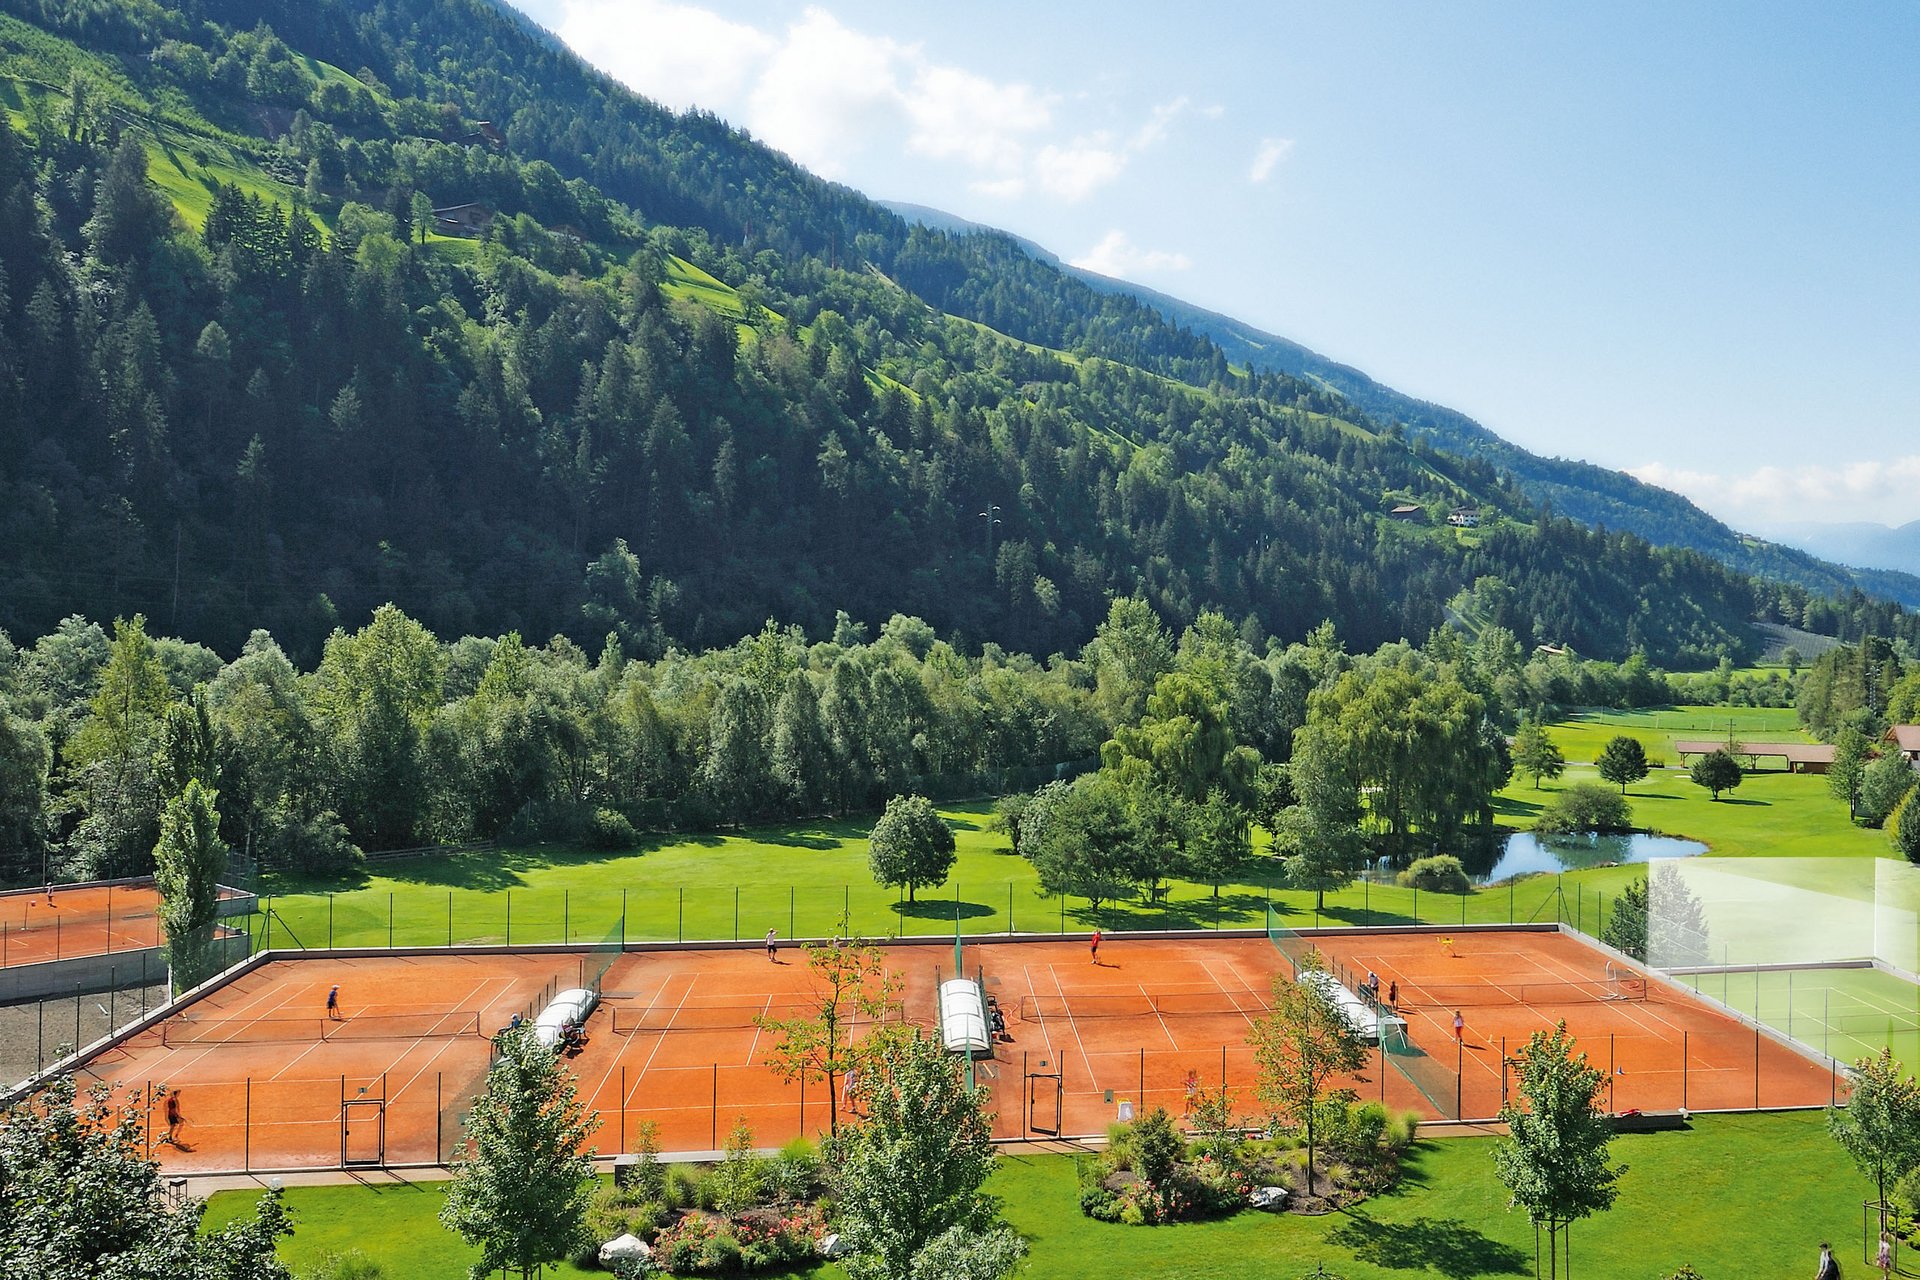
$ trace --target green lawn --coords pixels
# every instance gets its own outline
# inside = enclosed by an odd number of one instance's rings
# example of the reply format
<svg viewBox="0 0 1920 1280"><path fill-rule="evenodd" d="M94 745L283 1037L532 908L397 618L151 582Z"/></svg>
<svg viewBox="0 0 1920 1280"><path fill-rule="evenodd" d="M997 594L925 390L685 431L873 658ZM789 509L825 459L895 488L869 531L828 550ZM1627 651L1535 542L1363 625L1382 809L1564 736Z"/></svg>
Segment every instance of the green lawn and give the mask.
<svg viewBox="0 0 1920 1280"><path fill-rule="evenodd" d="M989 1186L1033 1248L1025 1274L1042 1280L1107 1280L1117 1274L1196 1280L1255 1275L1289 1280L1319 1264L1350 1280L1435 1276L1456 1280L1531 1274L1533 1233L1522 1216L1509 1210L1491 1164L1492 1139L1452 1139L1418 1144L1402 1191L1364 1203L1352 1212L1305 1219L1246 1212L1223 1222L1156 1228L1131 1228L1093 1222L1078 1213L1073 1164L1063 1157L1006 1157ZM1583 1274L1652 1280L1689 1261L1707 1279L1796 1277L1809 1272L1820 1239L1858 1248L1861 1202L1871 1191L1828 1137L1819 1114L1699 1117L1692 1132L1625 1136L1616 1143L1614 1156L1628 1166L1615 1210L1573 1229L1574 1250ZM357 1247L382 1264L388 1278L459 1280L473 1255L434 1221L442 1199L440 1187L430 1186L293 1188L286 1193L298 1229L282 1253L296 1269L310 1268L333 1252ZM213 1197L206 1222L217 1226L248 1210L252 1194L229 1191ZM817 1280L844 1280L839 1267L821 1266L809 1273ZM1843 1265L1860 1270L1854 1254L1842 1252Z"/></svg>
<svg viewBox="0 0 1920 1280"><path fill-rule="evenodd" d="M1704 739L1733 737L1741 740L1806 742L1813 740L1801 732L1794 709L1700 706L1681 706L1624 711L1596 707L1573 711L1549 726L1551 736L1570 762L1591 763L1610 739L1621 734L1638 739L1646 749L1649 758L1679 764L1673 745L1675 738Z"/></svg>
<svg viewBox="0 0 1920 1280"><path fill-rule="evenodd" d="M867 819L764 829L740 834L662 837L637 851L610 853L544 848L390 861L344 881L282 880L271 886L272 925L254 925L257 944L300 946L524 942L757 938L772 926L784 936L832 936L846 915L855 931L874 936L976 934L1087 929L1263 927L1270 908L1284 925L1553 920L1563 895L1569 921L1595 908L1596 894L1615 895L1632 873L1613 867L1555 877L1539 877L1462 896L1362 884L1326 896L1324 911L1316 911L1313 894L1284 888L1276 864L1261 856L1241 882L1220 887L1173 881L1164 899L1150 905L1137 897L1095 910L1083 899L1042 896L1031 864L1010 854L1005 838L986 830L991 807L983 803L942 809L956 831L959 858L949 884L911 901L874 883L867 865Z"/></svg>

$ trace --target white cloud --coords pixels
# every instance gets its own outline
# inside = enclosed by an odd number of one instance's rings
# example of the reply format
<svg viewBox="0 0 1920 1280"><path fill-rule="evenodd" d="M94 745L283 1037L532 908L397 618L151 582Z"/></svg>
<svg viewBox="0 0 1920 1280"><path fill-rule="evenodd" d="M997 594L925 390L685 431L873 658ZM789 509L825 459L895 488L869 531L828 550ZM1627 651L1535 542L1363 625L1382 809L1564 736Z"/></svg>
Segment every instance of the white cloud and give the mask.
<svg viewBox="0 0 1920 1280"><path fill-rule="evenodd" d="M920 47L849 27L822 5L809 6L783 30L754 26L678 0L517 0L582 55L638 91L676 109L699 106L736 122L823 176L842 177L863 154L916 155L961 166L972 190L999 200L1040 194L1071 204L1121 177L1135 156L1164 142L1182 116L1217 118L1223 109L1176 96L1155 105L1133 132L1091 132L1092 120L1061 121L1066 96L1041 86L1000 80L935 60ZM1084 110L1085 96L1070 99Z"/></svg>
<svg viewBox="0 0 1920 1280"><path fill-rule="evenodd" d="M823 9L810 8L787 31L786 38L766 64L749 96L746 126L758 136L826 177L840 176L848 160L886 133L903 106L898 67L910 50L890 40L851 30Z"/></svg>
<svg viewBox="0 0 1920 1280"><path fill-rule="evenodd" d="M1181 96L1153 108L1149 120L1135 132L1129 142L1129 149L1138 152L1152 147L1166 138L1174 122L1192 106L1188 97Z"/></svg>
<svg viewBox="0 0 1920 1280"><path fill-rule="evenodd" d="M1277 167L1291 154L1295 144L1292 139L1276 138L1266 138L1260 143L1249 170L1249 180L1256 184L1267 182Z"/></svg>
<svg viewBox="0 0 1920 1280"><path fill-rule="evenodd" d="M553 22L554 33L588 60L652 99L678 110L699 106L717 110L736 102L778 44L774 37L701 8L652 0L564 0Z"/></svg>
<svg viewBox="0 0 1920 1280"><path fill-rule="evenodd" d="M1137 247L1122 230L1110 230L1090 251L1071 259L1071 265L1103 275L1123 279L1131 278L1134 274L1185 270L1191 266L1191 259L1183 253Z"/></svg>
<svg viewBox="0 0 1920 1280"><path fill-rule="evenodd" d="M1128 157L1102 136L1088 139L1078 139L1066 146L1048 145L1035 158L1035 175L1042 188L1070 203L1084 199L1094 191L1120 176L1127 166Z"/></svg>
<svg viewBox="0 0 1920 1280"><path fill-rule="evenodd" d="M1774 522L1877 520L1896 525L1915 518L1920 501L1920 453L1886 461L1828 465L1765 466L1746 473L1718 473L1673 467L1657 462L1629 469L1629 473L1646 482L1679 492L1719 515L1738 524L1742 520Z"/></svg>
<svg viewBox="0 0 1920 1280"><path fill-rule="evenodd" d="M912 130L907 141L910 150L936 158L957 158L977 169L1006 173L1019 169L1025 158L1025 138L1051 125L1054 99L1020 83L1002 84L956 67L920 65L903 102Z"/></svg>

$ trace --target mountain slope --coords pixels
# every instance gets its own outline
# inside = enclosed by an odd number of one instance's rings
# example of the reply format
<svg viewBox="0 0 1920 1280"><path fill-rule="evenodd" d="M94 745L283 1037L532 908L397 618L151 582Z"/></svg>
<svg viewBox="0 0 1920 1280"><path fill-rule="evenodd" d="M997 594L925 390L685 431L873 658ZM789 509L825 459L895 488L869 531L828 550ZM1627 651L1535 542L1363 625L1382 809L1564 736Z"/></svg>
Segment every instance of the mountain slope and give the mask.
<svg viewBox="0 0 1920 1280"><path fill-rule="evenodd" d="M159 629L231 648L265 625L301 654L390 598L443 634L514 629L598 646L611 631L634 653L730 641L772 617L830 635L840 611L872 624L911 612L958 639L1044 655L1083 643L1115 594L1139 593L1176 624L1216 607L1251 634L1295 638L1330 617L1355 646L1427 634L1461 593L1522 640L1674 665L1750 656L1754 615L1828 631L1913 627L1898 611L1749 580L1701 556L1544 518L1486 462L1399 438L1334 389L1283 373L1235 373L1221 347L1132 298L1098 291L1000 237L946 236L818 179L710 116L675 116L629 93L483 0L1 1L0 64L15 86L0 154L0 626L31 636L69 613L149 613ZM1458 506L1480 514L1479 528L1447 527Z"/></svg>
<svg viewBox="0 0 1920 1280"><path fill-rule="evenodd" d="M1867 545L1856 541L1807 542L1808 551L1738 533L1682 496L1622 473L1577 460L1543 457L1506 440L1460 412L1400 393L1354 368L1329 359L1303 345L1156 290L1072 266L1031 241L924 206L890 202L900 216L952 234L999 236L1100 292L1137 298L1177 325L1213 340L1236 367L1279 372L1310 379L1336 391L1367 415L1431 438L1438 447L1461 456L1483 458L1514 480L1529 498L1582 523L1628 531L1657 544L1685 547L1705 553L1740 571L1780 579L1828 594L1859 588L1915 608L1920 602L1920 536L1881 545L1864 555L1847 549Z"/></svg>

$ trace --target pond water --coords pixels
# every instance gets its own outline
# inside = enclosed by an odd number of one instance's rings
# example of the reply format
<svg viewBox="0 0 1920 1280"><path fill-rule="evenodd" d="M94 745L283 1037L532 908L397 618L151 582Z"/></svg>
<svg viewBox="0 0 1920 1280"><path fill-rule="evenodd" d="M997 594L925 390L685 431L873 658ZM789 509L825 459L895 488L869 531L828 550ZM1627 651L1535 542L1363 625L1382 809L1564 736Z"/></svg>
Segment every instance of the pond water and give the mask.
<svg viewBox="0 0 1920 1280"><path fill-rule="evenodd" d="M1508 836L1496 859L1485 871L1469 864L1468 869L1476 883L1487 884L1530 873L1567 871L1619 863L1642 863L1656 859L1690 857L1705 853L1708 846L1696 841L1673 837L1636 833L1621 835L1573 834L1541 834L1517 832Z"/></svg>

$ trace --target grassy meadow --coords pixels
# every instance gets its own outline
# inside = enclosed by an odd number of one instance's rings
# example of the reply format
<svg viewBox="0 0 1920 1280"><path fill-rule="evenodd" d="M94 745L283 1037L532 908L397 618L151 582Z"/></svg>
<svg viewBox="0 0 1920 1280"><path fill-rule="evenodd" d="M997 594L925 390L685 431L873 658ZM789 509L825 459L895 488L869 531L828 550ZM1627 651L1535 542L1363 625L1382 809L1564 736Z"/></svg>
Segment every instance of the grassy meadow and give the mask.
<svg viewBox="0 0 1920 1280"><path fill-rule="evenodd" d="M1079 1214L1073 1162L1061 1156L1008 1156L987 1185L1033 1249L1025 1274L1052 1280L1106 1280L1124 1258L1126 1273L1180 1280L1207 1280L1226 1275L1298 1276L1319 1263L1348 1280L1381 1280L1413 1274L1461 1280L1531 1274L1533 1234L1523 1215L1511 1211L1492 1167L1490 1138L1461 1138L1417 1143L1402 1188L1347 1211L1314 1218L1244 1212L1224 1221L1152 1228L1100 1224ZM1861 1201L1872 1190L1826 1134L1820 1114L1699 1116L1689 1132L1621 1136L1613 1157L1628 1166L1616 1208L1573 1229L1573 1248L1585 1274L1653 1278L1689 1263L1710 1280L1733 1276L1785 1280L1808 1272L1820 1239L1857 1242ZM357 1248L381 1264L384 1276L418 1280L460 1280L475 1255L438 1224L442 1185L295 1187L285 1193L297 1227L281 1254L297 1270L314 1268L331 1254ZM253 1193L222 1191L212 1199L206 1225L217 1226L249 1211ZM845 1280L842 1268L825 1264L793 1275ZM548 1274L590 1275L565 1263Z"/></svg>

